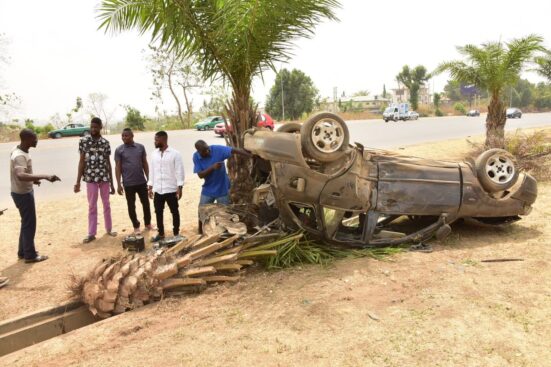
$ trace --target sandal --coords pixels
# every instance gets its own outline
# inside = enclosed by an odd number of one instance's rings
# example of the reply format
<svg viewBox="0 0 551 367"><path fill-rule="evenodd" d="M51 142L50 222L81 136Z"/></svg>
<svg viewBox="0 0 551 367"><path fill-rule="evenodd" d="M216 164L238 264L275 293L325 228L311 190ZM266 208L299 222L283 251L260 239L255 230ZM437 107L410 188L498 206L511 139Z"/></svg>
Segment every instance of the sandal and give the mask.
<svg viewBox="0 0 551 367"><path fill-rule="evenodd" d="M85 237L82 242L83 242L83 244L89 243L95 240L96 238L96 237L92 235L88 235L90 236Z"/></svg>
<svg viewBox="0 0 551 367"><path fill-rule="evenodd" d="M114 231L110 231L106 233L108 234L106 235L112 236L110 237L115 237L119 234L118 233Z"/></svg>
<svg viewBox="0 0 551 367"><path fill-rule="evenodd" d="M5 277L0 277L0 288L4 287L5 286L9 283L9 278Z"/></svg>

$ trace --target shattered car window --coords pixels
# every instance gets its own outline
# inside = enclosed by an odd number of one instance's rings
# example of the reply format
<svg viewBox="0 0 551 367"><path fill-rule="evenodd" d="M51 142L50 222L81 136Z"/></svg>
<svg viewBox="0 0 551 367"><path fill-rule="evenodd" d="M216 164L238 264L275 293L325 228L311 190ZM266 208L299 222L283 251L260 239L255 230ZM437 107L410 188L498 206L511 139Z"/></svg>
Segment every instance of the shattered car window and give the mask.
<svg viewBox="0 0 551 367"><path fill-rule="evenodd" d="M319 229L319 225L318 225L315 213L314 207L309 205L298 203L289 203L289 206L294 214L303 225L307 227L315 229Z"/></svg>

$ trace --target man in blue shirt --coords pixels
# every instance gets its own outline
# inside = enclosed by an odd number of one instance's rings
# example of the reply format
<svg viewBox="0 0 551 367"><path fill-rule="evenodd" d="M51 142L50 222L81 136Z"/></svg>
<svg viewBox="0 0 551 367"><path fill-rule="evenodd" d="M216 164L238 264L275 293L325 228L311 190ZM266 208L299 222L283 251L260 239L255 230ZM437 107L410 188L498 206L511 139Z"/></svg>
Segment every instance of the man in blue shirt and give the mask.
<svg viewBox="0 0 551 367"><path fill-rule="evenodd" d="M230 183L224 162L226 159L230 158L232 154L239 154L251 157L250 153L242 149L219 145L213 145L209 146L204 140L198 140L195 144L196 151L193 156L194 168L194 173L197 173L199 177L205 180L202 189L199 206L213 202L226 205L230 203L229 193Z"/></svg>

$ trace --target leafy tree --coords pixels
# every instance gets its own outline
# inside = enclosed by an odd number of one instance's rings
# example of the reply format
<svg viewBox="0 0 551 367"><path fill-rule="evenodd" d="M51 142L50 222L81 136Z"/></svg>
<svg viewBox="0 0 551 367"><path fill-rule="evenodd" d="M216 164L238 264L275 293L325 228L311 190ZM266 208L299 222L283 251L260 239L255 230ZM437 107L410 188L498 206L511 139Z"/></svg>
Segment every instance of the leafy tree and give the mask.
<svg viewBox="0 0 551 367"><path fill-rule="evenodd" d="M412 109L415 110L418 108L419 90L420 88L430 77L425 67L420 65L411 70L408 65L404 65L401 72L396 76L397 80L403 84L408 88L410 95L410 101Z"/></svg>
<svg viewBox="0 0 551 367"><path fill-rule="evenodd" d="M134 130L138 130L142 131L145 129L144 122L145 124L145 119L141 114L139 110L128 105L124 107L127 113L125 119L126 126Z"/></svg>
<svg viewBox="0 0 551 367"><path fill-rule="evenodd" d="M542 82L537 84L535 89L534 106L539 109L546 109L551 108L551 84L546 84Z"/></svg>
<svg viewBox="0 0 551 367"><path fill-rule="evenodd" d="M438 116L442 116L443 114L439 108L441 99L441 94L439 93L434 93L433 98L433 102L435 109L435 115Z"/></svg>
<svg viewBox="0 0 551 367"><path fill-rule="evenodd" d="M382 96L383 98L387 98L387 95L386 86L387 85L383 84L383 89Z"/></svg>
<svg viewBox="0 0 551 367"><path fill-rule="evenodd" d="M463 99L461 93L461 86L459 82L455 80L448 80L447 84L444 87L444 91L449 99L454 102L460 101Z"/></svg>
<svg viewBox="0 0 551 367"><path fill-rule="evenodd" d="M275 118L280 120L286 118L297 120L305 113L309 113L313 110L314 104L318 91L310 77L301 71L296 69L289 72L287 69L282 69L276 76L275 82L271 89L266 99L266 111ZM282 91L283 93L283 107L282 104Z"/></svg>
<svg viewBox="0 0 551 367"><path fill-rule="evenodd" d="M164 47L157 47L150 45L149 65L151 73L153 77L153 83L155 87L154 97L162 101L162 91L167 87L177 106L178 117L181 122L183 127L191 127L193 119L193 101L191 97L192 91L203 86L202 74L193 59L188 57L184 58L177 54L175 50ZM186 109L186 119L184 116L181 99L183 97Z"/></svg>
<svg viewBox="0 0 551 367"><path fill-rule="evenodd" d="M513 85L519 80L520 74L527 62L531 60L536 52L543 50L541 36L531 35L524 38L515 39L508 43L496 42L489 42L480 46L468 45L458 48L459 53L466 57L466 61L461 60L449 61L443 63L437 68L436 73L448 71L453 79L463 84L473 84L480 89L487 89L491 95L486 122L486 136L485 147L490 148L496 147L504 149L504 129L506 121L506 116L505 112L506 106L503 100L503 94L505 87Z"/></svg>
<svg viewBox="0 0 551 367"><path fill-rule="evenodd" d="M161 47L167 47L183 57L194 57L203 73L203 80L225 79L232 88L232 95L227 104L226 113L233 127L229 142L235 147L243 147L242 132L256 124L256 107L249 103L253 78L261 75L267 68L275 69L274 64L288 59L292 41L299 37L311 37L314 33L315 25L325 19L337 19L333 11L340 5L338 0L258 0L254 1L232 0L102 0L99 9L100 28L114 32L135 29L142 33L150 33L153 41L158 41ZM252 186L250 159L239 155L229 160L229 172L232 183L231 195L234 202L250 201Z"/></svg>

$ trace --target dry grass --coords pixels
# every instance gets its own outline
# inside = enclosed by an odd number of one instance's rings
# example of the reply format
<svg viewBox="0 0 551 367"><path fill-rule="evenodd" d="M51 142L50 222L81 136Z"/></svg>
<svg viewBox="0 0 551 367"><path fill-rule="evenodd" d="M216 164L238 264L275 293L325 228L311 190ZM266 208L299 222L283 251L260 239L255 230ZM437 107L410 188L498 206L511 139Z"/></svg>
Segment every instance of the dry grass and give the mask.
<svg viewBox="0 0 551 367"><path fill-rule="evenodd" d="M196 297L172 298L78 330L1 358L0 365L13 366L194 366L234 366L239 365L286 366L479 366L492 367L547 366L551 356L551 283L551 183L540 183L538 199L530 216L505 228L480 228L459 224L453 226L453 234L441 243L433 243L435 252L428 254L405 252L382 261L366 258L336 261L330 267L302 266L278 272L252 271L236 285L215 287ZM50 288L52 276L38 270L47 268L40 264L27 268L11 291L9 286L1 290L3 308L12 303L35 305L46 295L60 290ZM80 261L82 255L94 258L92 262L78 264L80 269L87 269L118 244L110 238L82 253L82 246L72 250L67 234L56 243L59 249L51 260L64 264ZM404 148L402 153L437 159L460 159L472 149L464 139ZM44 207L39 210L57 230L63 224L70 228L72 224L55 221L57 217L81 213L66 202L59 202L56 209ZM0 242L0 265L13 264L13 249ZM481 260L508 257L521 258L525 261L503 263L485 263ZM59 266L54 279L65 279L68 275L67 267ZM125 207L119 206L118 215L125 216ZM17 219L8 217L13 226ZM60 207L74 211L59 211ZM190 223L196 221L190 214Z"/></svg>

